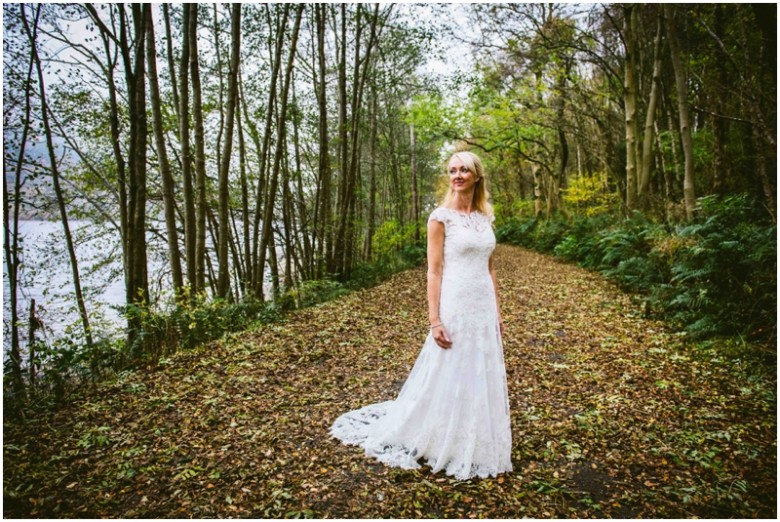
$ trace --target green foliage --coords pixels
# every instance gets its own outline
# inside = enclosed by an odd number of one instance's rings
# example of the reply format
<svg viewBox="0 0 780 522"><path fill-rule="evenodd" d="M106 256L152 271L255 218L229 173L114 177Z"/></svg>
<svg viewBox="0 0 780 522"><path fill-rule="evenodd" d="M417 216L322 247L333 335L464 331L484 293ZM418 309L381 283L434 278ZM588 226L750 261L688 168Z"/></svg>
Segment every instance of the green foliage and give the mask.
<svg viewBox="0 0 780 522"><path fill-rule="evenodd" d="M654 223L638 212L619 223L606 214L588 214L568 219L559 217L549 220L509 218L497 231L498 240L546 252L602 273L626 290L641 295L647 312L657 314L695 338L707 338L717 335L736 335L765 340L776 339L776 226L762 218L757 202L745 195L722 197L711 196L700 198L697 219L674 227Z"/></svg>
<svg viewBox="0 0 780 522"><path fill-rule="evenodd" d="M592 175L574 177L568 181L568 185L563 194L563 201L567 208L572 208L578 213L590 216L606 213L619 206L620 198L619 194L610 190L606 183L607 173L597 173Z"/></svg>
<svg viewBox="0 0 780 522"><path fill-rule="evenodd" d="M341 283L331 280L324 279L320 280L315 280L303 281L294 289L290 291L289 295L297 307L306 307L334 299L349 292Z"/></svg>
<svg viewBox="0 0 780 522"><path fill-rule="evenodd" d="M754 336L776 336L776 225L762 223L756 215L754 201L743 195L721 198L710 196L699 200L700 214L696 221L680 226L676 232L682 244L674 253L670 281L664 288L670 298L667 310L676 322L686 325L689 332L702 337L716 333L736 333Z"/></svg>
<svg viewBox="0 0 780 522"><path fill-rule="evenodd" d="M175 352L179 347L190 348L217 338L227 332L244 330L254 323L270 323L280 319L280 310L272 304L255 301L245 301L237 303L230 303L220 299L210 299L205 296L197 296L191 304L184 295L179 305L167 313L157 312L143 306L135 305L128 306L126 312L130 324L137 325L133 337L136 341L130 346L126 347L123 356L127 357L131 363L149 360L157 361L162 356Z"/></svg>
<svg viewBox="0 0 780 522"><path fill-rule="evenodd" d="M383 223L376 231L373 237L372 243L372 247L375 258L382 259L394 255L407 246L413 243L415 229L418 225L415 223L409 223L402 227L397 220L390 220Z"/></svg>
<svg viewBox="0 0 780 522"><path fill-rule="evenodd" d="M533 247L532 237L531 235L537 224L537 218L524 219L518 218L509 218L504 220L504 224L496 227L495 235L498 241L529 247Z"/></svg>
<svg viewBox="0 0 780 522"><path fill-rule="evenodd" d="M403 270L418 266L423 263L426 256L426 249L420 244L416 244L413 241L401 247L398 251L391 255L386 255L374 261L357 265L353 271L351 280L346 285L352 289L371 287L383 281L392 275Z"/></svg>

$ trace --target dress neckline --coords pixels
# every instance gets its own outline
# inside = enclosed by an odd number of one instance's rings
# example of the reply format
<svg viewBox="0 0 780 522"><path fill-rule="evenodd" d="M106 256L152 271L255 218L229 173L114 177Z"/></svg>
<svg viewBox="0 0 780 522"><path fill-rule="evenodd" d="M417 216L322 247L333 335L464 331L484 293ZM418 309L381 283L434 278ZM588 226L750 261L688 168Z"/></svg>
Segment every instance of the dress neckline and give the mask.
<svg viewBox="0 0 780 522"><path fill-rule="evenodd" d="M475 210L470 211L472 212L467 212L454 209L442 206L441 208L460 215L467 217L469 217L473 215L482 215L481 211Z"/></svg>

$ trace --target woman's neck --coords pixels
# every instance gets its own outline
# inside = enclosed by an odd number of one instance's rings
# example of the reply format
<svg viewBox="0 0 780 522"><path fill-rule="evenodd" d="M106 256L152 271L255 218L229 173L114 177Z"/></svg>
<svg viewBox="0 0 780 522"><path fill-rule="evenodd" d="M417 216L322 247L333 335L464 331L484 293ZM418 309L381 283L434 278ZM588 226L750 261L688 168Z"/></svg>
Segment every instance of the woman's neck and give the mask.
<svg viewBox="0 0 780 522"><path fill-rule="evenodd" d="M472 191L468 193L455 193L448 206L453 210L455 210L459 212L470 213L475 210L473 204L473 198L474 192Z"/></svg>

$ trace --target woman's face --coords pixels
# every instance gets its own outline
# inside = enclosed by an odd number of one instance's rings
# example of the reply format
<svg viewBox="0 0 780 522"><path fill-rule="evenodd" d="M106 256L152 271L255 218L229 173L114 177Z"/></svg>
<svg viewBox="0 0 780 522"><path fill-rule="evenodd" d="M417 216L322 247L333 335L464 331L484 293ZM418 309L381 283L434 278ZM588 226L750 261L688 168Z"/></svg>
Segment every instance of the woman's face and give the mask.
<svg viewBox="0 0 780 522"><path fill-rule="evenodd" d="M475 174L457 157L453 157L449 163L448 168L451 189L457 193L467 193L473 190L477 180Z"/></svg>

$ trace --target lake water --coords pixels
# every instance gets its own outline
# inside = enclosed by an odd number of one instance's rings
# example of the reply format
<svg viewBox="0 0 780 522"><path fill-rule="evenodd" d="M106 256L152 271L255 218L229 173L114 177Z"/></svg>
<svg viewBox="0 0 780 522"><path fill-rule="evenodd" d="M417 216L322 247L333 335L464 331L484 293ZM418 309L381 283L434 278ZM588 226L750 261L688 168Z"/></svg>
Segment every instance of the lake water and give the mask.
<svg viewBox="0 0 780 522"><path fill-rule="evenodd" d="M19 233L23 237L17 309L20 321L20 342L23 349L27 344L28 321L31 299L36 301L36 312L44 325L43 334L49 342L65 334L72 328L80 334L81 328L72 281L72 272L61 223L52 221L21 220ZM83 293L95 339L120 336L125 322L119 310L125 303L125 287L121 256L121 238L118 231L102 226L98 227L87 221L73 220L69 223L75 240ZM167 244L159 235L149 234L147 238L149 283L152 296L166 295L170 288L170 273L167 260ZM10 348L10 291L5 263L3 259L3 329L4 359ZM267 269L265 295L271 291ZM277 246L281 267L283 251ZM165 230L161 222L157 228Z"/></svg>
<svg viewBox="0 0 780 522"><path fill-rule="evenodd" d="M31 300L35 299L37 312L44 325L44 334L49 339L63 335L68 328L78 324L79 317L72 282L72 271L65 244L63 228L60 222L28 220L20 222L20 234L22 238L22 248L17 309L22 323L20 330L22 346L26 344L28 318ZM97 336L116 334L122 321L118 307L125 303L125 288L121 267L121 241L118 233L108 230L99 235L96 228L83 221L73 220L71 226L73 235L79 237L80 241L76 248L86 306L91 319L94 314L94 325L98 327ZM4 355L10 347L10 291L6 266L3 262L3 325Z"/></svg>

